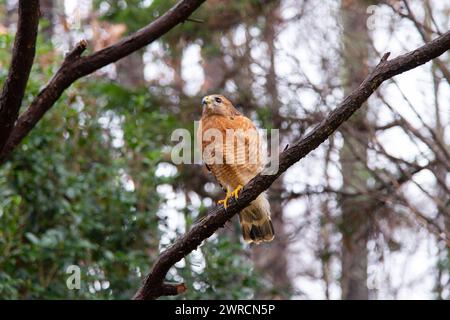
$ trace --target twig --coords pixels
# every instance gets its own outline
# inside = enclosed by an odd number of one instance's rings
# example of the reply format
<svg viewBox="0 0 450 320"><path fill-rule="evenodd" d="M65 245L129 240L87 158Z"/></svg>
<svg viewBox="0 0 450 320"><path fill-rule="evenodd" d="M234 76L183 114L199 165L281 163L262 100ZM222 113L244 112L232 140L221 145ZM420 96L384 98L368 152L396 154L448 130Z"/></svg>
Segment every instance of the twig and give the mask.
<svg viewBox="0 0 450 320"><path fill-rule="evenodd" d="M205 21L201 19L193 18L187 18L186 21L198 23L204 23Z"/></svg>
<svg viewBox="0 0 450 320"><path fill-rule="evenodd" d="M391 5L389 5L394 11L402 17L409 19L414 25L422 38L425 42L430 42L430 33L435 33L439 34L439 31L434 31L422 23L418 21L416 17L410 7L408 1L402 0L404 5L407 10L407 15L397 10ZM450 71L447 67L444 62L439 59L435 59L435 63L441 71L444 78L450 83ZM430 14L431 16L431 11Z"/></svg>
<svg viewBox="0 0 450 320"><path fill-rule="evenodd" d="M86 50L88 44L86 40L83 39L75 45L75 46L70 52L66 54L63 64L66 64L71 63L81 57L82 53Z"/></svg>

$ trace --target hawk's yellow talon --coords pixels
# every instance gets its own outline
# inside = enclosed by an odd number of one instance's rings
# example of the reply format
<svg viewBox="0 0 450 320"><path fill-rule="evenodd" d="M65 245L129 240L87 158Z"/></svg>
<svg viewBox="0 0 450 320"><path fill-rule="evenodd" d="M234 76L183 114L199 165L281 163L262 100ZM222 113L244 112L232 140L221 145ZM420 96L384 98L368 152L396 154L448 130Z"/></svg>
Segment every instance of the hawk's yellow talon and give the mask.
<svg viewBox="0 0 450 320"><path fill-rule="evenodd" d="M236 201L238 199L238 195L241 189L243 188L242 185L238 185L238 186L235 190L230 193L231 192L227 192L225 199L221 200L218 201L217 204L223 204L225 208L226 210L228 206L228 201L231 197L235 197Z"/></svg>
<svg viewBox="0 0 450 320"><path fill-rule="evenodd" d="M241 191L243 187L242 185L238 185L238 186L231 194L231 196L234 196L236 200L238 199L238 195L240 191Z"/></svg>
<svg viewBox="0 0 450 320"><path fill-rule="evenodd" d="M223 204L226 210L228 205L227 203L232 194L228 192L227 193L227 194L225 198L226 199L220 200L216 203L221 204Z"/></svg>

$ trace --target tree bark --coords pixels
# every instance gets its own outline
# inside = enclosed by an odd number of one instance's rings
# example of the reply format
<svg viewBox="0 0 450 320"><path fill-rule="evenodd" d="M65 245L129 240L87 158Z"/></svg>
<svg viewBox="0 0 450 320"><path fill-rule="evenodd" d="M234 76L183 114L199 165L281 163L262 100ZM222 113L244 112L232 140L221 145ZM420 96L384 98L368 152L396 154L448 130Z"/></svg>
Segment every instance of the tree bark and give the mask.
<svg viewBox="0 0 450 320"><path fill-rule="evenodd" d="M120 84L129 89L137 88L145 84L144 71L144 64L143 59L142 50L137 50L139 51L134 52L120 60L116 62L117 79Z"/></svg>
<svg viewBox="0 0 450 320"><path fill-rule="evenodd" d="M291 286L291 281L288 275L288 265L287 261L288 249L288 241L284 226L283 208L281 202L279 191L269 191L268 195L271 205L271 217L275 231L275 239L271 242L270 246L253 246L253 257L256 271L264 277L267 277L271 284L271 288L258 293L257 297L262 299L273 298L280 298L285 299L290 296ZM269 100L268 106L272 115L272 127L277 129L281 127L282 120L280 116L278 106L280 105L275 68L275 43L277 22L279 17L279 13L278 4L270 6L270 10L266 16L265 27L263 32L264 38L268 48L269 66L266 77L266 86L267 96ZM283 181L280 179L275 181L273 190L283 190ZM271 289L276 287L276 291Z"/></svg>
<svg viewBox="0 0 450 320"><path fill-rule="evenodd" d="M39 0L21 0L19 3L19 17L17 31L13 48L11 65L0 96L0 151L3 150L12 132L17 119L34 59L38 27L39 15Z"/></svg>
<svg viewBox="0 0 450 320"><path fill-rule="evenodd" d="M201 88L201 92L205 94L211 94L216 93L216 90L220 90L223 85L227 67L224 60L224 56L221 51L218 51L221 46L220 42L222 35L221 33L217 33L211 36L212 41L202 48L202 65L204 72L204 82Z"/></svg>
<svg viewBox="0 0 450 320"><path fill-rule="evenodd" d="M50 41L53 35L54 31L53 18L54 20L54 1L52 0L40 0L40 5L41 17L47 20L48 25L42 28L42 33L44 37L47 41Z"/></svg>
<svg viewBox="0 0 450 320"><path fill-rule="evenodd" d="M344 195L355 191L355 187L365 189L366 185L366 176L367 146L369 138L369 134L366 128L367 114L367 102L363 107L349 119L345 126L352 130L341 130L345 142L340 152L340 158L343 182L341 202L342 220L340 228L342 233L342 260L341 283L342 299L350 299L367 300L369 296L367 285L367 244L369 233L368 216L371 212L367 212L368 199L364 196L352 197ZM368 70L368 53L369 37L367 27L367 7L359 0L343 0L341 4L341 15L343 27L342 41L343 45L344 91L346 95L363 80Z"/></svg>

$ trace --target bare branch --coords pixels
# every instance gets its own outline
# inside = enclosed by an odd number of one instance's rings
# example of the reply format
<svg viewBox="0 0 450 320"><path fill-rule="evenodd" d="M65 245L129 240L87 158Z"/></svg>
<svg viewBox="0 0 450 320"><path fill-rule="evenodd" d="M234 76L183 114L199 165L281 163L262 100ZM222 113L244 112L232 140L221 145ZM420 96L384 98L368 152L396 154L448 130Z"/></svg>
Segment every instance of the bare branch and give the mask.
<svg viewBox="0 0 450 320"><path fill-rule="evenodd" d="M33 101L26 111L20 116L3 149L0 153L0 164L4 162L13 149L23 140L45 114L55 103L66 89L77 80L109 64L114 62L151 43L166 33L180 23L184 22L205 0L182 0L163 15L145 27L118 42L92 54L87 56L80 56L86 46L86 42L82 41L67 55L61 67Z"/></svg>
<svg viewBox="0 0 450 320"><path fill-rule="evenodd" d="M12 131L19 114L20 107L24 96L25 90L33 63L35 55L36 40L37 36L39 19L39 0L20 0L18 12L18 25L13 48L11 64L8 75L3 87L0 98L0 151L4 147Z"/></svg>
<svg viewBox="0 0 450 320"><path fill-rule="evenodd" d="M280 154L279 171L273 175L258 175L254 178L243 188L238 201L234 199L230 200L227 210L222 206L217 207L210 211L208 215L161 254L156 261L151 271L145 278L142 286L134 297L136 299L155 299L163 294L164 281L167 273L173 265L198 247L203 241L209 237L237 213L244 208L260 194L269 188L272 183L284 172L290 167L315 149L336 131L338 127L348 119L371 95L384 81L394 76L415 68L441 55L450 49L450 31L414 51L413 51L388 61L388 54L385 54L372 73L333 111L319 124L302 139L293 144Z"/></svg>
<svg viewBox="0 0 450 320"><path fill-rule="evenodd" d="M429 28L418 20L411 9L407 0L403 0L404 5L407 10L407 15L395 9L392 5L388 4L394 11L402 17L409 19L414 25L425 43L430 41L430 34L434 31ZM439 59L435 59L435 63L441 71L445 79L450 83L450 71L447 67L444 62ZM438 31L435 33L439 33ZM430 14L431 16L431 11Z"/></svg>

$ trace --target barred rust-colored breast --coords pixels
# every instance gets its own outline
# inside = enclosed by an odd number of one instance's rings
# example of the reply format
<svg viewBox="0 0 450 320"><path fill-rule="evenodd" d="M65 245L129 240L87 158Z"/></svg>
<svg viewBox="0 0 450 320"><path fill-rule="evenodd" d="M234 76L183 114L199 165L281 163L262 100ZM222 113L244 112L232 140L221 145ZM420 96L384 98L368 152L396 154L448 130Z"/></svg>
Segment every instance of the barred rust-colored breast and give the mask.
<svg viewBox="0 0 450 320"><path fill-rule="evenodd" d="M249 119L241 115L233 116L212 115L202 118L199 130L199 139L201 139L200 132L202 137L202 155L209 168L223 186L233 190L239 185L244 185L256 175L260 171L262 159L258 132L253 124ZM220 159L222 163L208 163L208 156L215 159ZM221 139L215 139L210 136L216 136L220 132Z"/></svg>

